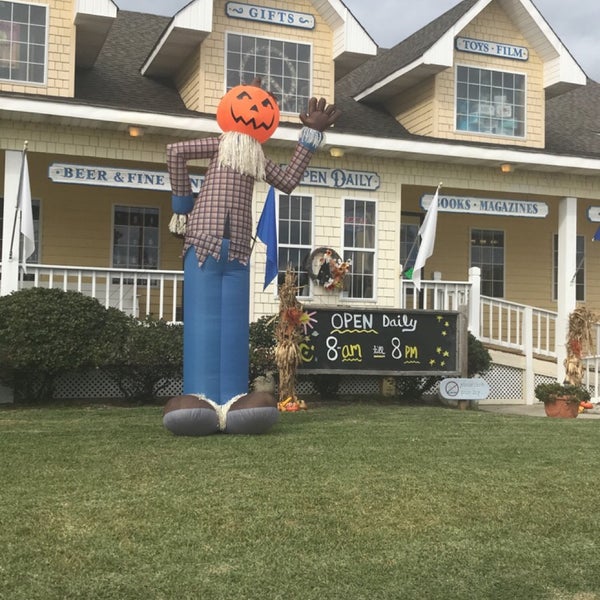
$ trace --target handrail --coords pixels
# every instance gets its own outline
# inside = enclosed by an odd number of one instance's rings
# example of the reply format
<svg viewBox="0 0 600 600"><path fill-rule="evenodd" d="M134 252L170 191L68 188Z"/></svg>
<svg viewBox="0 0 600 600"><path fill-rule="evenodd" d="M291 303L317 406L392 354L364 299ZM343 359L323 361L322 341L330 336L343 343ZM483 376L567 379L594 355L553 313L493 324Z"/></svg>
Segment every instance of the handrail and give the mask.
<svg viewBox="0 0 600 600"><path fill-rule="evenodd" d="M557 312L544 309L537 308L514 302L486 296L481 296L480 308L481 312L481 322L480 339L485 342L502 347L513 349L526 353L529 347L534 354L553 358L557 358L556 341L556 328ZM531 321L531 332L528 340L524 335L524 327L530 323L525 319L528 314Z"/></svg>
<svg viewBox="0 0 600 600"><path fill-rule="evenodd" d="M479 319L474 334L485 343L526 353L530 344L533 354L556 358L556 313L506 300L479 295L477 286L471 281L422 280L421 290L417 291L411 281L401 280L400 307L409 309L458 310L477 301L480 310L471 311L469 317L469 328L473 332L473 319ZM150 315L176 322L181 321L183 270L157 270L122 268L102 268L78 266L30 264L27 268L27 274L20 282L20 287L56 287L66 290L75 290L96 298L106 307L111 306L138 317ZM524 338L525 324L531 329L529 341ZM525 318L530 310L531 326Z"/></svg>
<svg viewBox="0 0 600 600"><path fill-rule="evenodd" d="M183 271L118 268L104 268L58 265L27 264L27 274L19 281L20 289L28 287L43 287L77 291L97 299L106 307L114 307L133 316L142 318L148 315L174 322L181 322Z"/></svg>

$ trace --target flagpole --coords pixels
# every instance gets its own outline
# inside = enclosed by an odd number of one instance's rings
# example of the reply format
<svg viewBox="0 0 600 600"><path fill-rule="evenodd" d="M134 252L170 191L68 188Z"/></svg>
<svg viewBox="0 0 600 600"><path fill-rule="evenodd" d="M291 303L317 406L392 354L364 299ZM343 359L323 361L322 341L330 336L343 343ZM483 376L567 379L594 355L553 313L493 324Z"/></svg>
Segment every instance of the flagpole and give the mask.
<svg viewBox="0 0 600 600"><path fill-rule="evenodd" d="M14 244L17 222L18 217L21 211L19 205L19 200L21 197L23 181L23 176L25 164L25 160L28 144L27 140L24 142L24 146L22 154L22 159L18 187L17 198L17 202L15 210L13 225L9 255L9 260L13 260L13 256Z"/></svg>
<svg viewBox="0 0 600 600"><path fill-rule="evenodd" d="M419 234L417 233L408 253L403 266L403 274L407 271L406 267L419 243ZM438 193L442 186L442 182L440 182L437 189Z"/></svg>
<svg viewBox="0 0 600 600"><path fill-rule="evenodd" d="M433 247L435 240L435 233L437 225L437 216L438 210L439 192L443 185L441 181L437 187L432 201L428 208L423 222L419 230L418 236L421 240L418 253L413 268L413 273L412 277L413 283L417 291L421 292L421 272L425 266L426 260L433 254Z"/></svg>

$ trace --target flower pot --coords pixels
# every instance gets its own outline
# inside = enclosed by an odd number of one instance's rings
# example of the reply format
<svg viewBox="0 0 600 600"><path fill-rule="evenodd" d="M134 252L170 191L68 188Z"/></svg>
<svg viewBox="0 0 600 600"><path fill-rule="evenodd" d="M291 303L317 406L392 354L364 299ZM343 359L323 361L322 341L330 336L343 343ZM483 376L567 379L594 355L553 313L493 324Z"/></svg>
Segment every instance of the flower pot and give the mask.
<svg viewBox="0 0 600 600"><path fill-rule="evenodd" d="M559 418L576 418L578 415L578 407L579 403L567 397L556 397L553 401L544 403L545 412L548 417Z"/></svg>

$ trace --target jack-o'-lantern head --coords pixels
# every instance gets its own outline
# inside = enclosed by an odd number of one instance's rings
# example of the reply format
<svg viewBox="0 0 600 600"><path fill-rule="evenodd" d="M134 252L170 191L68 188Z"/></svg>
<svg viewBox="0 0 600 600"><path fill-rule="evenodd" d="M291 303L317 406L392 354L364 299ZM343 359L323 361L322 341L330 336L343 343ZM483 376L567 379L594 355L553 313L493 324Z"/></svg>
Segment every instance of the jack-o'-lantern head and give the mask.
<svg viewBox="0 0 600 600"><path fill-rule="evenodd" d="M259 143L263 143L270 138L278 126L280 113L276 100L270 93L255 85L239 85L228 91L219 104L216 116L218 123L223 132L233 131L246 134L256 139Z"/></svg>

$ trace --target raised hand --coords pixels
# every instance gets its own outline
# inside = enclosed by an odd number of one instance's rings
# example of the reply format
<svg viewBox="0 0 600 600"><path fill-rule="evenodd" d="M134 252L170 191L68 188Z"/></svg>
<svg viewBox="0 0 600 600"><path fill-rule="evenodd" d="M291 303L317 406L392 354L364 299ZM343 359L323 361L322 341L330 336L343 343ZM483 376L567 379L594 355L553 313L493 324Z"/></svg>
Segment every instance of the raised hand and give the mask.
<svg viewBox="0 0 600 600"><path fill-rule="evenodd" d="M300 113L299 117L303 125L322 132L333 124L341 115L341 111L334 105L328 105L324 98L319 99L312 97L309 102L307 113Z"/></svg>

